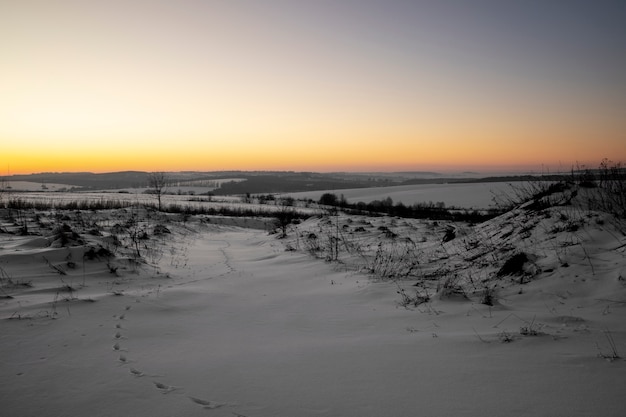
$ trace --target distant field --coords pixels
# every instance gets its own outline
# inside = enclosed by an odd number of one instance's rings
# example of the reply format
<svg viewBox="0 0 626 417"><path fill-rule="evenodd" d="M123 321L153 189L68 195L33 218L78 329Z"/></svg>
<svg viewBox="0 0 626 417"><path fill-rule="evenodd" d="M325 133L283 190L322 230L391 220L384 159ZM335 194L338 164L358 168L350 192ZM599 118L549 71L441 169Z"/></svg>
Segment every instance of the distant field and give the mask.
<svg viewBox="0 0 626 417"><path fill-rule="evenodd" d="M365 188L288 193L288 195L297 199L311 199L317 201L323 193L333 193L339 196L343 194L350 203L362 202L367 203L376 200L383 200L389 197L396 203L402 203L406 205L433 202L444 202L447 207L457 207L483 209L494 206L493 199L494 195L511 190L510 183L499 182L489 183L445 184L430 184Z"/></svg>
<svg viewBox="0 0 626 417"><path fill-rule="evenodd" d="M8 190L13 191L53 191L68 190L74 188L74 186L69 184L55 183L44 183L25 181L9 181L5 183L0 183L0 190L4 190L5 186L10 187Z"/></svg>
<svg viewBox="0 0 626 417"><path fill-rule="evenodd" d="M367 203L377 200L392 199L394 204L401 203L408 205L431 202L435 203L442 202L448 207L454 207L480 209L486 209L494 206L493 197L511 190L511 183L499 182L492 183L430 184L361 188L326 190L292 193L283 194L301 200L311 199L317 202L323 193L333 193L339 196L344 195L348 202L353 203L362 202ZM143 193L144 189L134 193L127 192L49 192L55 189L49 188L46 193L31 186L29 193L15 193L14 196L31 201L54 202L58 203L85 200L113 200L144 203L155 203L155 196ZM170 187L167 192L174 193L164 195L164 204L186 204L197 205L203 203L195 202L189 202L195 197L187 195L175 195L180 188ZM241 202L240 196L218 196L212 201L232 204ZM197 195L203 200L208 197Z"/></svg>

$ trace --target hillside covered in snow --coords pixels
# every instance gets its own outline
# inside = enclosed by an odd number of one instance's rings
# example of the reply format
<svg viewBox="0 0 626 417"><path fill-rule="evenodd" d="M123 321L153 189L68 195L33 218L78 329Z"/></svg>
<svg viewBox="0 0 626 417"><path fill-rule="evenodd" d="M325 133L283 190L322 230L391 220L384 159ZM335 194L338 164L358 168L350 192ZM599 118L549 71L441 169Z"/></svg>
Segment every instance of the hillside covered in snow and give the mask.
<svg viewBox="0 0 626 417"><path fill-rule="evenodd" d="M226 216L218 214L160 212L141 204L105 209L16 208L6 204L0 213L0 404L9 416L50 415L89 416L370 416L393 415L623 416L626 377L626 224L616 190L583 183L547 182L527 186L508 198L511 209L484 222L476 223L349 213L333 206L277 206L271 216Z"/></svg>

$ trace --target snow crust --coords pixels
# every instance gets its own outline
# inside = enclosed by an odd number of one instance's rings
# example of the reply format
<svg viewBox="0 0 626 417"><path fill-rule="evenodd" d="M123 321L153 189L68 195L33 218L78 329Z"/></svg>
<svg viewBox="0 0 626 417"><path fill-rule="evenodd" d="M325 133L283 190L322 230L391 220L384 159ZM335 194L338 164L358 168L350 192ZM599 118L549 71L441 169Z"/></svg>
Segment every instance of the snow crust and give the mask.
<svg viewBox="0 0 626 417"><path fill-rule="evenodd" d="M83 244L61 246L46 234L22 236L0 232L0 264L3 282L0 303L0 403L5 416L261 416L486 416L623 416L625 411L626 361L611 357L611 340L621 355L626 355L625 235L600 213L589 213L576 228L558 212L540 216L520 209L478 226L454 225L427 221L384 218L315 217L292 228L284 240L260 230L214 224L197 220L164 222L170 233L149 240L161 251L138 262L121 251L110 257L85 258L85 250L106 242L106 236L88 236ZM373 257L380 247L400 248L409 238L417 247L419 265L401 280L372 275ZM508 255L516 251L530 254L521 274L492 280ZM323 239L340 230L354 250L341 250L335 260L323 255ZM425 303L402 305L399 290L413 291L419 277L432 277L420 287L430 296ZM443 282L456 274L466 291L463 295L442 291ZM490 306L481 303L481 288L494 284L495 304ZM100 212L99 222L111 225L118 213ZM456 238L443 244L442 237L448 227L456 227ZM313 233L322 244L319 250L306 243Z"/></svg>

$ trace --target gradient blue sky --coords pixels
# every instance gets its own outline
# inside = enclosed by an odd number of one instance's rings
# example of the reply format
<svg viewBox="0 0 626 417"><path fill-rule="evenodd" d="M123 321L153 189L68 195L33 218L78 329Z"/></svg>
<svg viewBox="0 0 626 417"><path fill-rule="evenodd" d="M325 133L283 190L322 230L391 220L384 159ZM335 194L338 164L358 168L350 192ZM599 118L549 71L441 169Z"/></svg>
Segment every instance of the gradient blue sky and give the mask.
<svg viewBox="0 0 626 417"><path fill-rule="evenodd" d="M275 169L324 171L403 170L480 170L568 168L574 163L597 165L602 158L626 161L626 1L479 1L260 0L252 1L0 1L0 163L14 173L59 171Z"/></svg>

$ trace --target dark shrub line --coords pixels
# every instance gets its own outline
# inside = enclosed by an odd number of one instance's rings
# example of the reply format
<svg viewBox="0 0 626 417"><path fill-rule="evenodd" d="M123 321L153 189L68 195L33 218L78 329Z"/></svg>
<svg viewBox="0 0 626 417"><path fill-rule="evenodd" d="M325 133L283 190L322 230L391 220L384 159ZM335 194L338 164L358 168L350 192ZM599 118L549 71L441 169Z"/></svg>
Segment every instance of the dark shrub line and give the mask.
<svg viewBox="0 0 626 417"><path fill-rule="evenodd" d="M76 200L65 202L60 202L52 200L44 201L30 201L18 197L10 199L7 204L7 209L20 210L26 210L30 209L41 210L57 209L62 210L79 210L88 211L127 208L133 206L133 203L127 201L117 200L110 200L102 198L97 200Z"/></svg>
<svg viewBox="0 0 626 417"><path fill-rule="evenodd" d="M137 203L119 200L110 200L104 199L61 202L51 200L45 201L30 201L20 198L14 198L8 201L7 208L13 210L19 211L26 210L49 210L53 209L62 210L92 211L101 210L122 209L137 206ZM163 205L161 212L174 214L197 215L208 215L238 217L260 217L273 218L277 216L276 210L265 210L241 207L185 205L175 204ZM295 219L305 219L310 215L294 210L291 216ZM140 206L146 209L157 211L158 207L157 204L140 204Z"/></svg>
<svg viewBox="0 0 626 417"><path fill-rule="evenodd" d="M349 203L343 196L339 197L331 193L324 193L318 203L335 208L340 208L348 214L363 215L387 215L407 218L454 221L462 221L472 223L479 223L488 220L506 212L505 209L494 208L483 210L476 210L453 208L446 208L444 202L432 203L434 202L422 203L418 203L411 205L406 205L400 202L394 205L392 199L388 198L384 200L375 200L369 203L360 202L356 203Z"/></svg>

